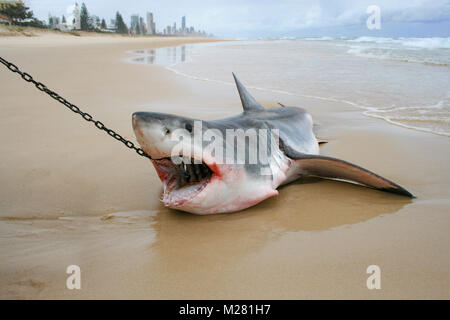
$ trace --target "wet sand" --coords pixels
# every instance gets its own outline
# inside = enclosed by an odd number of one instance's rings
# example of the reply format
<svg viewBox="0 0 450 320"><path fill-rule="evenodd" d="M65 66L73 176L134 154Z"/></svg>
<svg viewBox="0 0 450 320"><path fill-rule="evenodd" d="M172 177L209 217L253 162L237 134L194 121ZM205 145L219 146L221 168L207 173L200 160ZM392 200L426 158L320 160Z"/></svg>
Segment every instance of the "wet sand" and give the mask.
<svg viewBox="0 0 450 320"><path fill-rule="evenodd" d="M291 184L280 189L280 195L242 212L210 216L197 216L164 208L159 201L161 185L151 164L50 99L3 67L0 72L1 143L0 180L0 298L17 299L143 298L147 299L224 298L260 299L335 298L412 299L450 298L450 226L449 171L450 140L446 137L418 132L394 126L380 120L364 117L359 110L343 105L253 91L256 98L269 108L279 102L306 107L313 114L319 136L331 141L320 149L322 153L357 163L399 183L418 197L412 200L341 182L312 179ZM148 39L77 37L29 37L0 38L0 56L12 61L39 80L129 139L135 140L130 123L133 111L161 111L209 119L240 113L239 98L234 87L184 78L160 67L126 63L130 50L147 49L198 41L198 39ZM82 290L66 290L66 266L79 264L82 274ZM368 290L366 268L373 264L380 266L382 274L382 290Z"/></svg>

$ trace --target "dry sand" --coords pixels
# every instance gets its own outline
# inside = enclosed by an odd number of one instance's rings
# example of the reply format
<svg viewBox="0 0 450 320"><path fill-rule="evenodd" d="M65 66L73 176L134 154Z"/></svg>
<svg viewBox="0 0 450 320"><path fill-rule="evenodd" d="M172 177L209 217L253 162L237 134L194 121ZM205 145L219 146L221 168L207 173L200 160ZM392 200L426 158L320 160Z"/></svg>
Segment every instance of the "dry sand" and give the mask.
<svg viewBox="0 0 450 320"><path fill-rule="evenodd" d="M0 297L9 299L136 298L205 298L270 298L374 298L450 298L450 201L449 138L394 127L380 120L363 117L360 111L347 106L258 92L254 95L268 107L281 101L287 104L307 106L319 126L319 136L330 140L321 152L360 164L403 185L419 198L412 200L340 182L316 180L295 183L281 188L280 195L239 213L208 216L197 216L164 208L159 201L161 185L151 164L115 141L2 67L0 71L0 140ZM20 37L0 38L0 56L12 61L39 80L134 142L130 119L132 112L142 110L163 111L210 119L240 113L240 105L235 87L186 79L157 66L144 66L126 63L128 50L153 48L202 41L198 39L174 38L70 37L59 34L28 38ZM66 290L66 266L80 265L82 273L82 290ZM379 265L382 272L382 290L368 290L366 268L373 264Z"/></svg>

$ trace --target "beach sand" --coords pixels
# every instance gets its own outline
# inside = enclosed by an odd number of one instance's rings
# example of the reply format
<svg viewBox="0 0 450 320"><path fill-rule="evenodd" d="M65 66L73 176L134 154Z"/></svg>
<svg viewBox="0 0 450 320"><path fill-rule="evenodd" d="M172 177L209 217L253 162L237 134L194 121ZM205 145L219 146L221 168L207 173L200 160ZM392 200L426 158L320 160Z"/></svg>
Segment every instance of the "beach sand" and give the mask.
<svg viewBox="0 0 450 320"><path fill-rule="evenodd" d="M418 197L413 200L341 182L310 179L282 187L278 196L238 213L207 216L197 216L165 208L159 201L161 184L151 164L42 93L2 66L0 73L0 140L0 299L80 299L84 298L205 299L273 299L326 298L375 299L450 298L450 201L449 138L393 126L381 120L364 117L360 111L348 105L282 96L256 91L251 93L266 106L275 106L278 101L291 105L307 106L318 126L318 135L329 140L320 152L359 164L399 183ZM237 114L242 110L235 87L184 78L161 67L127 63L131 50L154 48L208 40L183 38L138 38L48 35L37 37L16 37L0 38L0 56L11 61L43 83L127 138L135 141L131 125L131 114L136 111L151 110L209 119ZM81 290L68 290L66 269L70 264L81 267ZM381 290L369 290L366 285L368 265L378 265L381 269Z"/></svg>

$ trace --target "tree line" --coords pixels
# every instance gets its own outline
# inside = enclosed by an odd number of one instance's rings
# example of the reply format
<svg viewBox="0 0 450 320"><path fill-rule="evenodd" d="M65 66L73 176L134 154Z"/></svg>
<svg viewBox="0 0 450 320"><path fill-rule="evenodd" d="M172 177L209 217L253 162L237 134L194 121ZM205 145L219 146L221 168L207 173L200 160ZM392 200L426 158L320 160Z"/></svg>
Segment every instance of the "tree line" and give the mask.
<svg viewBox="0 0 450 320"><path fill-rule="evenodd" d="M101 21L94 21L90 17L87 7L84 2L82 3L80 13L80 29L84 31L96 31L96 27L100 24L101 29L106 29L107 25L104 17ZM115 29L117 33L128 34L128 28L125 23L121 14L117 10L115 22L116 21Z"/></svg>
<svg viewBox="0 0 450 320"><path fill-rule="evenodd" d="M29 7L27 7L21 2L18 3L4 4L0 7L0 15L9 19L13 25L27 26L31 26L36 27L45 28L45 24L41 21L34 17L33 11L29 10Z"/></svg>
<svg viewBox="0 0 450 320"><path fill-rule="evenodd" d="M21 2L17 3L5 4L0 8L0 15L9 18L12 25L29 26L46 28L45 23L35 18L33 12ZM80 29L84 31L101 31L101 29L107 29L107 25L104 17L100 22L99 18L94 19L90 16L85 3L82 3L80 11ZM116 21L115 29L117 33L124 34L128 34L129 32L128 28L123 19L122 15L117 10L115 22ZM49 26L52 27L57 23L50 15L49 20ZM67 22L66 18L63 14L61 21L63 23ZM71 22L75 24L75 21Z"/></svg>

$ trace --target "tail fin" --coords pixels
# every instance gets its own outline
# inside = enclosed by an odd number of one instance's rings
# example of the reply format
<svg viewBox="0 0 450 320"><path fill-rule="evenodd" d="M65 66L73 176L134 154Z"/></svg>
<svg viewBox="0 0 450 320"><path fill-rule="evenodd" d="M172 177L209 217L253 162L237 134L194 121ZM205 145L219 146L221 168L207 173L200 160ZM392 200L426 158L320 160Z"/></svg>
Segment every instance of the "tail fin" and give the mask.
<svg viewBox="0 0 450 320"><path fill-rule="evenodd" d="M358 183L378 190L397 194L409 197L414 198L412 194L402 187L395 183L359 166L353 164L346 161L326 156L301 154L299 153L294 157L288 156L296 160L302 173L302 175L334 179L341 179Z"/></svg>

